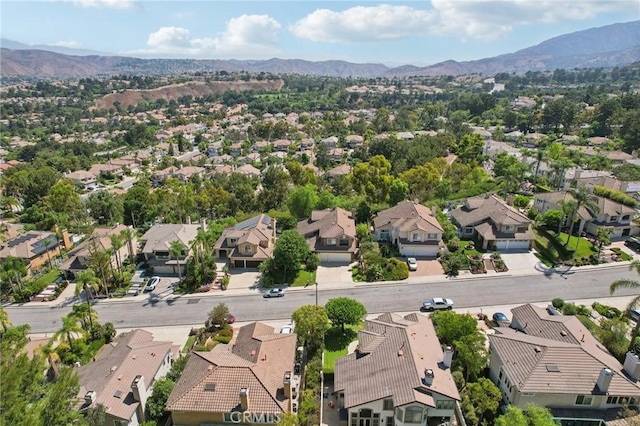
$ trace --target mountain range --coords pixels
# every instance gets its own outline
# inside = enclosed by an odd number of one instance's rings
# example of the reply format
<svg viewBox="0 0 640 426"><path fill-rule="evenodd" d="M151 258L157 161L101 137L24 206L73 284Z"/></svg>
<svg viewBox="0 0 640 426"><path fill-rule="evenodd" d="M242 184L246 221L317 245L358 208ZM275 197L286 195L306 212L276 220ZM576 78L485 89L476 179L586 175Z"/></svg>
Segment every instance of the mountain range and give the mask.
<svg viewBox="0 0 640 426"><path fill-rule="evenodd" d="M239 60L149 59L102 55L98 52L46 45L31 46L5 39L0 41L0 75L4 78L75 78L107 76L117 74L162 75L209 71L242 71L275 73L279 74L292 73L339 77L426 76L476 74L491 75L502 72L517 73L563 69L622 66L640 61L640 20L584 30L552 38L534 46L511 53L478 60L459 62L451 60L423 67L408 65L390 68L382 64L360 64L337 60L323 61L309 61L297 59Z"/></svg>

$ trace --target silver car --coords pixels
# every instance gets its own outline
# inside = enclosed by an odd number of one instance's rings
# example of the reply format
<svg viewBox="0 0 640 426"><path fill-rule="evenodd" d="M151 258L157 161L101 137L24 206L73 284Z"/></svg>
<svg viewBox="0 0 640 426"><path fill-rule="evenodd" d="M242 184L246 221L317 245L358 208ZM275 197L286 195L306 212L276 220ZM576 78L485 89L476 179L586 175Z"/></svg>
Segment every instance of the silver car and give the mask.
<svg viewBox="0 0 640 426"><path fill-rule="evenodd" d="M451 310L454 304L453 300L444 298L432 298L423 300L422 310L428 311L441 310Z"/></svg>
<svg viewBox="0 0 640 426"><path fill-rule="evenodd" d="M407 258L406 262L407 262L408 267L409 271L417 271L417 269L418 267L416 258Z"/></svg>

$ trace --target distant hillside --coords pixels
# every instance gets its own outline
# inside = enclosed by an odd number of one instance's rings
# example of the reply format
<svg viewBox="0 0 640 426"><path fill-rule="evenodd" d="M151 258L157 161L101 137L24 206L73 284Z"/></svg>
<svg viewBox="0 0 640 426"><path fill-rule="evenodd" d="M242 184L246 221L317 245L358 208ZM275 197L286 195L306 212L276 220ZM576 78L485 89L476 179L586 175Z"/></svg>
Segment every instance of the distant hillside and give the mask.
<svg viewBox="0 0 640 426"><path fill-rule="evenodd" d="M0 53L1 77L33 78L79 78L118 74L167 75L189 72L236 71L263 72L282 74L290 73L339 77L419 76L458 75L480 73L486 75L492 75L501 72L523 73L527 71L548 71L558 69L623 66L640 61L640 20L585 30L556 37L517 52L479 60L462 62L450 60L425 67L418 67L411 65L390 68L382 64L358 64L335 60L315 62L297 59L239 60L147 59L113 56L73 56L42 50L1 48ZM9 46L19 47L27 45L9 41Z"/></svg>
<svg viewBox="0 0 640 426"><path fill-rule="evenodd" d="M84 49L40 44L36 45L29 45L12 40L2 38L0 41L0 47L13 50L41 50L53 52L68 55L84 56L95 55L100 55L104 56L109 54L108 53Z"/></svg>
<svg viewBox="0 0 640 426"><path fill-rule="evenodd" d="M390 76L409 75L423 75L427 76L448 75L458 75L480 73L486 75L491 75L501 72L523 73L527 71L549 71L561 68L583 68L620 66L629 64L640 60L640 21L633 21L580 31L552 38L534 46L520 50L514 53L472 61L458 62L451 60L416 69L398 71L398 67L391 70L386 74Z"/></svg>

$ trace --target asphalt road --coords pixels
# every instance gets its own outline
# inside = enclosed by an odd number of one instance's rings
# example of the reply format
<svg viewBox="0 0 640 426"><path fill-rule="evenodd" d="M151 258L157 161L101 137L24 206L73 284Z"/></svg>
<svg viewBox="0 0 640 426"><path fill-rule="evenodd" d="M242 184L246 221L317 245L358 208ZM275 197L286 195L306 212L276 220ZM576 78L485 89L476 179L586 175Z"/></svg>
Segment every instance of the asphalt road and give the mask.
<svg viewBox="0 0 640 426"><path fill-rule="evenodd" d="M609 296L609 284L616 280L635 277L626 266L619 266L570 272L564 275L559 274L505 277L489 277L447 280L425 284L361 284L356 287L318 291L318 302L322 305L330 298L342 296L356 299L365 305L369 313L418 310L426 297L446 297L454 300L456 308L475 307L549 301L557 296L569 301L577 299L602 298ZM98 301L94 305L101 322L112 322L117 329L127 328L195 324L204 323L209 310L218 303L225 302L238 321L275 320L290 318L292 312L301 305L316 303L316 288L289 290L283 298L263 299L261 293L251 294L224 293L213 296L175 296L168 291L158 294L151 292L145 300ZM70 312L71 306L10 306L6 307L11 322L15 325L29 323L33 333L53 333L60 327L60 318ZM615 294L619 296L635 295L633 290L624 290Z"/></svg>

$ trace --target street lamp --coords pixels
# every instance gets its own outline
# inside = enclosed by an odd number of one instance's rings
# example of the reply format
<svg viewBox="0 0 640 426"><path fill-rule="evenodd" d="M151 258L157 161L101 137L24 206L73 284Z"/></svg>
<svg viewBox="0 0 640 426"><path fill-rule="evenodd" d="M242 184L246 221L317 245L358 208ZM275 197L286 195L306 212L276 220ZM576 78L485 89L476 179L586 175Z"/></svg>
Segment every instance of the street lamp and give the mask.
<svg viewBox="0 0 640 426"><path fill-rule="evenodd" d="M317 307L318 305L318 283L316 280L315 285L315 303Z"/></svg>

